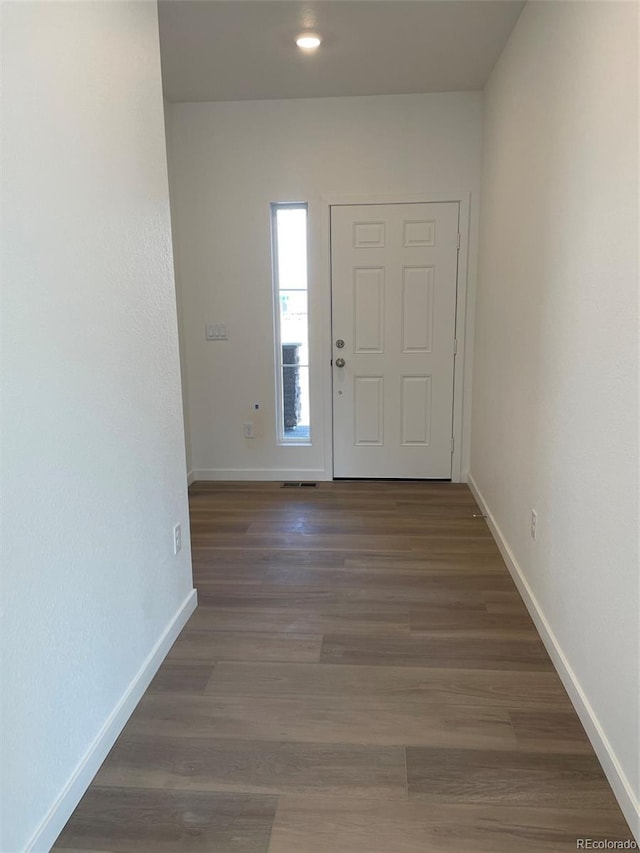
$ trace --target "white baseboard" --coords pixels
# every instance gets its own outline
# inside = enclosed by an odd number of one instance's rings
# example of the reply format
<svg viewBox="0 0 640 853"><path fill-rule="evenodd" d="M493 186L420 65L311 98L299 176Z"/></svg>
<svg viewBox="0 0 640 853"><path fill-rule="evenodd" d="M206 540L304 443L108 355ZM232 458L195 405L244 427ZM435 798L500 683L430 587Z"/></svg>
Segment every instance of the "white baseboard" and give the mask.
<svg viewBox="0 0 640 853"><path fill-rule="evenodd" d="M194 588L189 594L169 623L93 742L25 848L25 853L47 853L64 827L125 725L175 640L197 606L197 593Z"/></svg>
<svg viewBox="0 0 640 853"><path fill-rule="evenodd" d="M227 469L194 469L192 473L194 481L307 481L311 480L320 481L330 479L326 474L325 469L259 469L229 468Z"/></svg>
<svg viewBox="0 0 640 853"><path fill-rule="evenodd" d="M588 736L626 819L636 839L640 844L640 805L613 749L576 675L562 649L509 545L470 472L468 479L469 488L486 517L488 525L510 573L536 626L541 638Z"/></svg>
<svg viewBox="0 0 640 853"><path fill-rule="evenodd" d="M191 470L187 472L187 482L188 486L192 484L195 480L195 478L193 470Z"/></svg>

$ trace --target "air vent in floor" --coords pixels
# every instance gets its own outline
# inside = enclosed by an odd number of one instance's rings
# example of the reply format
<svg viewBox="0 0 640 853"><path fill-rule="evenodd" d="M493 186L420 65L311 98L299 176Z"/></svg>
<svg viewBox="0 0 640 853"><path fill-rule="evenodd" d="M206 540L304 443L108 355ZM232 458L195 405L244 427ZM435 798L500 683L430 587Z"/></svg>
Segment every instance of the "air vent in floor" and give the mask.
<svg viewBox="0 0 640 853"><path fill-rule="evenodd" d="M281 488L317 488L317 482L283 482Z"/></svg>

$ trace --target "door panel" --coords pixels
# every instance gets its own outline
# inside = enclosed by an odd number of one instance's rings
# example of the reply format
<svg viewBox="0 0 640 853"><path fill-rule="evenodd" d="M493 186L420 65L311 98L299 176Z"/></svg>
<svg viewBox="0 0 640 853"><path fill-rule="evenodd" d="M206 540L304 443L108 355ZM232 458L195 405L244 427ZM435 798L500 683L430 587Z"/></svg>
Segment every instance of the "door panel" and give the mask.
<svg viewBox="0 0 640 853"><path fill-rule="evenodd" d="M356 376L355 380L354 399L354 446L371 445L383 446L384 414L384 377L364 376Z"/></svg>
<svg viewBox="0 0 640 853"><path fill-rule="evenodd" d="M433 328L433 281L434 271L433 267L403 267L402 319L402 349L403 353L416 352L423 352L428 353L432 351Z"/></svg>
<svg viewBox="0 0 640 853"><path fill-rule="evenodd" d="M451 474L451 451L459 204L448 203L335 206L331 209L332 280L334 476L339 477L368 477L449 478ZM345 341L343 348L336 347L337 340Z"/></svg>
<svg viewBox="0 0 640 853"><path fill-rule="evenodd" d="M384 268L355 268L354 273L353 285L354 291L353 297L354 307L354 351L359 354L370 353L382 353L384 349Z"/></svg>
<svg viewBox="0 0 640 853"><path fill-rule="evenodd" d="M401 433L403 446L414 445L430 446L431 437L431 376L402 376L402 410Z"/></svg>

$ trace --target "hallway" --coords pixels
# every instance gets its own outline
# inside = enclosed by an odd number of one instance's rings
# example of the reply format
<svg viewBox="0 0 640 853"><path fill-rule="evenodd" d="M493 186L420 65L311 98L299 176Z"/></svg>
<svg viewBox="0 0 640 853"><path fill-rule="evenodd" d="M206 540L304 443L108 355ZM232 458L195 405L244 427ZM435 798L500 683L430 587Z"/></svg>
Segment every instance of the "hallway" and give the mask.
<svg viewBox="0 0 640 853"><path fill-rule="evenodd" d="M631 835L591 747L486 526L467 487L446 482L321 482L317 488L282 488L276 483L197 483L190 490L194 580L200 604L54 847L61 851L201 851L225 853L497 853L576 850L576 837L627 839Z"/></svg>

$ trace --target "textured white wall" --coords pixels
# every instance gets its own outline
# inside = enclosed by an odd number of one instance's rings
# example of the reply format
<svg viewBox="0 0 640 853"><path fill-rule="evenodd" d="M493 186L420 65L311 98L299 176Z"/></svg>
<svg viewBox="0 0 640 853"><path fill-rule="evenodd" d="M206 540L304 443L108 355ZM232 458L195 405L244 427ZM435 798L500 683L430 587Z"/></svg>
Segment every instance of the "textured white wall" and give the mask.
<svg viewBox="0 0 640 853"><path fill-rule="evenodd" d="M174 293L156 6L152 3L42 3L3 4L3 397L2 484L4 496L2 540L2 821L1 850L11 853L25 848L190 592L191 579L175 297ZM172 552L172 525L181 521L185 546L176 559Z"/></svg>
<svg viewBox="0 0 640 853"><path fill-rule="evenodd" d="M471 472L586 697L636 800L639 789L638 585L638 36L636 3L530 3L524 11L486 88L482 209L474 377ZM538 540L530 538L530 509L538 510Z"/></svg>
<svg viewBox="0 0 640 853"><path fill-rule="evenodd" d="M197 477L274 477L300 468L319 478L325 475L325 391L330 354L327 344L329 319L328 248L323 242L323 196L389 194L400 197L421 192L472 191L469 292L473 301L478 196L480 177L482 98L480 93L451 94L170 105L172 136L170 164L178 278L182 292L191 437L192 466ZM313 448L276 446L274 393L275 389L269 203L278 201L307 201L310 206L310 288ZM204 340L205 322L229 323L230 341L211 343ZM242 422L250 419L256 423L256 439L243 439ZM255 401L263 407L257 415L252 407Z"/></svg>
<svg viewBox="0 0 640 853"><path fill-rule="evenodd" d="M179 335L179 347L184 430L185 436L185 452L187 472L191 471L192 467L191 460L191 437L189 413L186 351L186 338L184 330L184 323L182 299L182 291L179 280L179 265L177 259L177 242L174 228L172 229L173 269L176 288L176 300ZM171 160L172 138L172 126L170 104L165 99L163 103L164 113L167 159ZM169 170L169 186L171 217L174 222L176 218L174 207L175 190L171 187L173 173Z"/></svg>

